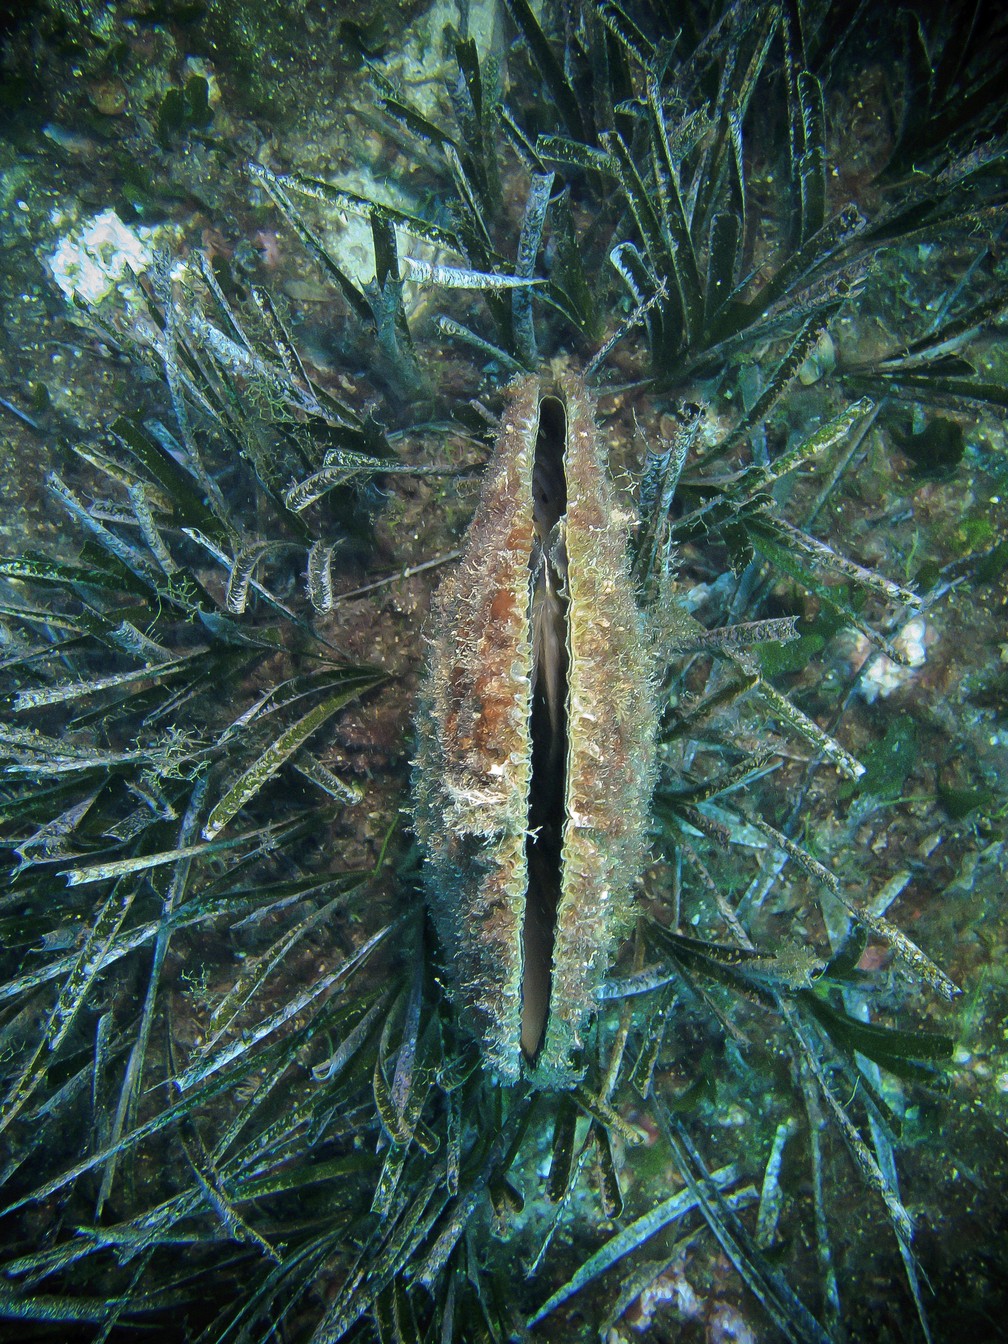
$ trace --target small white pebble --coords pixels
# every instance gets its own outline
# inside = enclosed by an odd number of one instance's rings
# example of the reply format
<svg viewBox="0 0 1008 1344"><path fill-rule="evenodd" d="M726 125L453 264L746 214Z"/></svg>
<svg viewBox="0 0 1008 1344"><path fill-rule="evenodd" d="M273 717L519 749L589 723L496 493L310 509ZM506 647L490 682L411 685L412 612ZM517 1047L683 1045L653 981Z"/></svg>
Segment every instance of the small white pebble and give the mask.
<svg viewBox="0 0 1008 1344"><path fill-rule="evenodd" d="M919 617L910 621L893 641L893 645L905 658L906 664L898 663L884 656L874 657L859 682L859 693L867 703L872 704L879 697L885 698L912 680L916 670L926 663L928 643L934 639L923 618ZM852 667L859 668L875 651L865 636L859 636L851 654Z"/></svg>
<svg viewBox="0 0 1008 1344"><path fill-rule="evenodd" d="M707 1344L756 1344L756 1337L750 1325L737 1308L728 1303L721 1302L714 1305L708 1315L706 1335Z"/></svg>
<svg viewBox="0 0 1008 1344"><path fill-rule="evenodd" d="M153 258L152 249L142 235L150 236L150 229L133 230L123 223L114 210L109 209L85 222L82 228L62 238L47 260L56 283L68 298L76 294L85 301L96 304L130 273L137 276L149 267Z"/></svg>
<svg viewBox="0 0 1008 1344"><path fill-rule="evenodd" d="M729 1127L740 1128L747 1123L748 1117L745 1111L737 1105L732 1104L718 1115L718 1124L722 1127Z"/></svg>

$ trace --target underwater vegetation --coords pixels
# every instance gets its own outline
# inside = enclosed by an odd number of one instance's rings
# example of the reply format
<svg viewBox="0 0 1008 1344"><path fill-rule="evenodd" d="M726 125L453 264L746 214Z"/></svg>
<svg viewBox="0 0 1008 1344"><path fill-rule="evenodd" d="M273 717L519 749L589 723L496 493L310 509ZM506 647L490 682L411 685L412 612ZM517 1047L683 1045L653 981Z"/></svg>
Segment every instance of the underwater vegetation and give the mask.
<svg viewBox="0 0 1008 1344"><path fill-rule="evenodd" d="M1002 482L1004 447L976 447L971 426L1008 405L1008 371L994 335L1004 310L1008 25L993 5L889 11L824 3L505 3L486 12L461 3L432 26L433 77L397 58L396 33L363 19L311 28L313 42L339 43L351 90L343 169L303 133L234 148L206 66L179 68L146 107L149 168L129 181L137 217L158 215L157 168L235 159L261 238L261 264L205 221L200 245L153 246L132 302L71 300L86 340L123 382L128 409L70 435L45 397L4 410L47 442L45 536L6 534L0 564L0 836L6 880L0 898L0 1332L17 1339L357 1340L942 1339L992 1316L998 1256L945 1277L958 1227L941 1226L925 1198L954 1164L984 1196L1005 1171L974 1172L956 1150L969 1126L1003 1129L954 1095L950 1073L963 1004L977 1005L969 914L960 906L925 919L946 822L965 868L1004 816L1004 799L962 748L921 803L922 719L906 697L946 611L965 593L978 626L1008 559L1004 533L966 513L932 553L919 538L942 483L962 492L969 453ZM46 22L105 99L137 31L110 6L45 7ZM1004 676L968 689L984 725L1004 717ZM217 10L166 13L181 34ZM214 221L213 178L200 174L199 208ZM977 1199L991 1239L1003 1207ZM365 238L363 270L343 243Z"/></svg>

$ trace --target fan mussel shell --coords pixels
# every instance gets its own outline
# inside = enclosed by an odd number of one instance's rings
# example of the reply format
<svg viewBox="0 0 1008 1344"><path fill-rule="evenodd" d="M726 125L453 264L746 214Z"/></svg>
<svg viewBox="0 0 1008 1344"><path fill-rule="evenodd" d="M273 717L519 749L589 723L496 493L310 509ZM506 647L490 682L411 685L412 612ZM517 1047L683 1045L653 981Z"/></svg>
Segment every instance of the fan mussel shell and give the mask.
<svg viewBox="0 0 1008 1344"><path fill-rule="evenodd" d="M625 520L617 509L601 457L591 400L581 379L569 373L554 383L526 376L509 389L496 446L457 568L442 582L433 602L430 657L420 692L413 784L415 829L426 851L426 879L449 988L464 1024L478 1036L486 1063L505 1081L525 1075L538 1087L570 1087L584 1069L578 1058L609 960L632 920L633 889L643 866L653 773L655 710L649 651L629 572Z"/></svg>

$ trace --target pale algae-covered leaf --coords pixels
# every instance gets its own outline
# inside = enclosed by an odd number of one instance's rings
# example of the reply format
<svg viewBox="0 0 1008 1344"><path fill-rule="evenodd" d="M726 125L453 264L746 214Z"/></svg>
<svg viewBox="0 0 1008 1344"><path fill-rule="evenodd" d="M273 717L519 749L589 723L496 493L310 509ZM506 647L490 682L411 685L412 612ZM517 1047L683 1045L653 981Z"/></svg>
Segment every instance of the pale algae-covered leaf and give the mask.
<svg viewBox="0 0 1008 1344"><path fill-rule="evenodd" d="M302 750L293 760L293 768L331 798L348 805L352 806L360 803L365 795L363 788L356 784L349 783L334 773L307 750Z"/></svg>
<svg viewBox="0 0 1008 1344"><path fill-rule="evenodd" d="M743 498L747 499L777 480L827 452L845 438L850 429L874 409L874 404L869 398L863 397L848 406L824 425L764 466L754 467L747 471L743 480Z"/></svg>
<svg viewBox="0 0 1008 1344"><path fill-rule="evenodd" d="M650 266L632 241L621 241L613 246L609 254L609 261L620 276L637 305L643 307L657 290L665 291Z"/></svg>
<svg viewBox="0 0 1008 1344"><path fill-rule="evenodd" d="M747 622L737 623L708 630L700 627L677 636L670 647L677 653L695 651L749 648L768 643L788 643L798 639L797 616L769 618Z"/></svg>
<svg viewBox="0 0 1008 1344"><path fill-rule="evenodd" d="M0 987L0 1002L12 1000L54 979L58 979L72 969L76 961L76 954L70 954L3 983ZM110 942L98 969L103 970L155 938L163 923L159 919L138 925L127 932L120 931ZM209 902L194 910L178 914L171 921L172 927L190 927L212 922L225 914L234 913L235 904L232 898L224 897Z"/></svg>
<svg viewBox="0 0 1008 1344"><path fill-rule="evenodd" d="M797 95L800 111L803 147L799 166L802 240L814 235L824 224L827 197L826 176L825 115L823 89L819 80L804 69L797 75Z"/></svg>
<svg viewBox="0 0 1008 1344"><path fill-rule="evenodd" d="M146 1294L141 1300L130 1294L115 1298L51 1294L21 1294L0 1285L0 1316L9 1320L34 1321L42 1323L73 1322L101 1324L107 1321L111 1311L117 1308L128 1309L131 1317L138 1313L152 1316L188 1302L189 1294L183 1289Z"/></svg>
<svg viewBox="0 0 1008 1344"><path fill-rule="evenodd" d="M739 761L695 784L686 784L671 792L670 796L676 806L702 804L735 791L743 785L747 786L778 767L773 753L764 751L754 754L747 754L740 757ZM727 826L733 840L743 843L752 843L755 838L752 833L731 814L712 807L704 809L704 814Z"/></svg>
<svg viewBox="0 0 1008 1344"><path fill-rule="evenodd" d="M826 1208L823 1162L823 1134L825 1120L819 1098L807 1067L799 1065L799 1077L808 1123L808 1149L817 1257L824 1315L830 1332L835 1331L841 1318L838 1284Z"/></svg>
<svg viewBox="0 0 1008 1344"><path fill-rule="evenodd" d="M321 407L314 395L312 383L287 324L282 317L268 291L255 284L250 291L254 303L275 350L287 373L290 387L296 388L305 397L305 404L321 414Z"/></svg>
<svg viewBox="0 0 1008 1344"><path fill-rule="evenodd" d="M525 209L519 241L517 260L517 274L531 279L540 246L555 175L551 172L533 174ZM531 289L518 287L512 296L512 313L516 345L528 367L534 367L537 352L534 328Z"/></svg>
<svg viewBox="0 0 1008 1344"><path fill-rule="evenodd" d="M755 428L763 425L793 383L803 363L819 341L831 316L831 310L816 313L805 322L777 366L769 376L765 386L746 413L717 448L719 455L741 441ZM842 417L850 425L857 417L852 407L846 409ZM863 400L858 406L858 410L866 409L870 404ZM822 451L818 444L815 451Z"/></svg>
<svg viewBox="0 0 1008 1344"><path fill-rule="evenodd" d="M358 318L368 322L370 314L366 298L359 288L333 259L321 241L308 225L291 201L282 184L274 174L260 165L252 163L248 169L250 176L265 188L306 249L314 258L329 279L335 283Z"/></svg>
<svg viewBox="0 0 1008 1344"><path fill-rule="evenodd" d="M331 566L335 546L328 546L320 540L316 540L310 548L307 561L306 582L309 598L314 609L321 614L329 613L333 607L333 590Z"/></svg>
<svg viewBox="0 0 1008 1344"><path fill-rule="evenodd" d="M494 113L505 135L516 155L530 173L547 171L545 165L528 136L519 125L513 112L503 103L497 103L494 109Z"/></svg>
<svg viewBox="0 0 1008 1344"><path fill-rule="evenodd" d="M830 1083L816 1048L810 1043L804 1027L793 1008L782 1001L781 1006L789 1026L800 1047L804 1061L813 1076L855 1162L869 1187L875 1190L884 1203L893 1229L899 1241L911 1247L913 1238L913 1222L897 1191L886 1177L875 1156L868 1147Z"/></svg>
<svg viewBox="0 0 1008 1344"><path fill-rule="evenodd" d="M777 540L785 550L797 550L807 557L813 564L848 580L862 588L875 593L890 602L913 608L919 606L921 599L914 591L889 579L877 571L867 568L826 544L779 518L767 519L756 523L755 530ZM901 661L897 652L896 661Z"/></svg>
<svg viewBox="0 0 1008 1344"><path fill-rule="evenodd" d="M792 286L812 271L821 272L840 252L866 228L866 221L854 204L847 204L809 239L787 257L747 308L747 315L754 318L758 312L767 312L780 301Z"/></svg>
<svg viewBox="0 0 1008 1344"><path fill-rule="evenodd" d="M233 566L233 558L214 541L198 529L186 527L182 529L185 535L208 552L216 560L230 572ZM249 639L238 624L233 625L216 611L210 612L200 611L200 616L213 632L229 634L233 631L238 640ZM250 576L249 582L251 587L272 606L295 624L300 624L294 612L277 598L260 582Z"/></svg>
<svg viewBox="0 0 1008 1344"><path fill-rule="evenodd" d="M622 999L650 993L672 982L678 975L677 970L658 967L652 967L636 971L626 976L608 979L601 984L596 995L602 1001Z"/></svg>
<svg viewBox="0 0 1008 1344"><path fill-rule="evenodd" d="M498 363L501 368L513 373L525 372L523 365L509 353L471 330L463 324L445 315L439 315L437 319L437 328L444 334L461 341Z"/></svg>
<svg viewBox="0 0 1008 1344"><path fill-rule="evenodd" d="M778 568L789 575L839 615L845 624L858 631L870 643L894 662L905 663L906 659L893 642L862 617L847 599L845 588L838 585L830 585L819 579L813 570L803 562L803 557L808 557L821 568L827 568L865 587L856 574L860 567L831 548L818 546L807 534L794 540L786 530L778 528L776 519L762 517L751 520L746 532L752 547ZM879 575L871 579L870 586L877 592L884 592L888 600L895 600L894 593L899 588ZM907 590L903 590L910 599L908 605L917 605L918 599Z"/></svg>
<svg viewBox="0 0 1008 1344"><path fill-rule="evenodd" d="M347 668L324 666L273 684L236 717L222 733L217 741L217 748L221 749L236 739L252 724L258 724L269 715L288 709L299 700L341 687L345 687L350 674Z"/></svg>
<svg viewBox="0 0 1008 1344"><path fill-rule="evenodd" d="M171 652L166 645L152 639L131 620L123 619L115 625L109 624L107 631L108 641L121 651L150 665L171 659ZM155 613L150 607L144 607L135 613L135 619L141 620L148 616L152 623Z"/></svg>
<svg viewBox="0 0 1008 1344"><path fill-rule="evenodd" d="M529 1104L527 1100L516 1106L497 1134L486 1160L465 1190L456 1199L444 1224L418 1269L417 1279L428 1290L436 1283L453 1251L466 1231L492 1177L501 1163L502 1156L508 1151L516 1133L522 1129L529 1113Z"/></svg>
<svg viewBox="0 0 1008 1344"><path fill-rule="evenodd" d="M653 580L664 576L668 568L669 541L668 522L678 483L702 420L703 410L699 406L694 414L687 415L678 427L671 441L660 440L657 447L647 446L639 491L639 514L641 525L636 544L634 576L639 588L646 593Z"/></svg>
<svg viewBox="0 0 1008 1344"><path fill-rule="evenodd" d="M671 255L676 282L686 321L687 339L694 340L700 336L703 318L703 300L702 285L688 217L680 189L678 166L673 157L660 91L656 80L652 75L647 82L648 107L651 114L649 122L656 168L657 198L661 211L660 221L672 244Z"/></svg>
<svg viewBox="0 0 1008 1344"><path fill-rule="evenodd" d="M688 303L688 291L684 291L682 278L672 254L670 241L662 228L662 223L656 210L654 195L645 184L637 164L624 140L616 129L603 133L602 142L610 154L618 180L644 246L648 261L656 277L660 279L671 279L670 294L674 294L682 306Z"/></svg>
<svg viewBox="0 0 1008 1344"><path fill-rule="evenodd" d="M396 227L436 248L450 250L464 256L458 237L451 231L409 212L355 193L318 179L295 173L273 175L273 181L304 196L325 202L341 213L352 214L366 218L379 218L385 223Z"/></svg>
<svg viewBox="0 0 1008 1344"><path fill-rule="evenodd" d="M645 70L653 70L657 52L655 45L638 26L622 7L611 0L603 0L595 6L599 17L609 30Z"/></svg>
<svg viewBox="0 0 1008 1344"><path fill-rule="evenodd" d="M212 323L199 312L192 314L188 319L192 333L217 363L232 373L257 380L273 395L285 401L291 401L289 377L285 378L285 370L271 363L247 343L236 341ZM310 409L318 410L317 404Z"/></svg>
<svg viewBox="0 0 1008 1344"><path fill-rule="evenodd" d="M249 586L252 580L253 574L260 561L282 549L286 549L286 543L266 542L257 542L240 548L233 558L228 575L225 597L225 606L232 615L242 615L246 610Z"/></svg>
<svg viewBox="0 0 1008 1344"><path fill-rule="evenodd" d="M444 145L444 154L458 198L460 210L464 211L464 216L470 232L468 254L488 264L494 253L493 242L488 231L484 209L460 155L451 145Z"/></svg>
<svg viewBox="0 0 1008 1344"><path fill-rule="evenodd" d="M910 969L950 1002L963 991L897 926L883 916L875 913L864 903L851 898L845 891L842 883L832 872L788 837L754 813L749 819L756 828L764 833L804 871L828 890L867 928L889 943L897 957Z"/></svg>
<svg viewBox="0 0 1008 1344"><path fill-rule="evenodd" d="M0 616L2 616L72 634L92 632L98 624L86 615L68 616L43 609L26 607L21 604L2 602L0 606ZM12 655L9 644L1 665L6 669L22 663L33 662L42 654L51 654L55 646L50 644L39 646L21 646L17 653Z"/></svg>
<svg viewBox="0 0 1008 1344"><path fill-rule="evenodd" d="M199 649L180 657L132 671L111 674L106 676L20 691L14 699L13 712L21 712L64 703L94 694L121 687L151 682L163 683L179 672L184 671L206 654L209 650Z"/></svg>
<svg viewBox="0 0 1008 1344"><path fill-rule="evenodd" d="M579 1117L577 1109L570 1098L561 1098L556 1109L553 1127L550 1164L546 1188L547 1198L555 1204L565 1201L572 1187L572 1180L577 1129Z"/></svg>
<svg viewBox="0 0 1008 1344"><path fill-rule="evenodd" d="M332 450L326 453L321 469L290 486L284 498L286 506L297 513L318 500L330 490L346 485L366 481L378 475L438 476L455 474L455 468L443 467L436 464L412 464L350 451Z"/></svg>
<svg viewBox="0 0 1008 1344"><path fill-rule="evenodd" d="M239 1069L211 1082L204 1082L198 1091L176 1102L130 1131L118 1140L95 1151L57 1175L45 1181L0 1210L0 1216L5 1216L29 1204L45 1199L73 1182L86 1173L104 1165L112 1156L136 1147L150 1137L173 1125L200 1105L229 1089L233 1088L244 1071L250 1071L259 1061L246 1061L244 1070Z"/></svg>
<svg viewBox="0 0 1008 1344"><path fill-rule="evenodd" d="M84 942L37 1044L22 1066L0 1107L0 1133L4 1130L21 1111L46 1078L51 1057L58 1049L88 999L89 992L103 964L106 951L130 909L137 894L137 887L122 882L115 885L88 931Z"/></svg>
<svg viewBox="0 0 1008 1344"><path fill-rule="evenodd" d="M620 323L612 334L599 349L585 368L584 375L586 379L594 376L616 346L634 328L648 322L650 313L662 303L668 295L667 283L663 280L657 286L654 292L645 298L639 298L634 308ZM628 274L620 270L620 266L614 260L613 264L626 281ZM617 248L610 255L611 262L616 255ZM637 290L631 285L631 290L636 296Z"/></svg>
<svg viewBox="0 0 1008 1344"><path fill-rule="evenodd" d="M582 1083L577 1083L573 1089L572 1094L578 1106L595 1121L610 1131L619 1135L623 1142L631 1146L637 1146L645 1142L646 1136L643 1131L623 1118L619 1111L605 1098L596 1094Z"/></svg>
<svg viewBox="0 0 1008 1344"><path fill-rule="evenodd" d="M761 1187L755 1234L756 1244L762 1249L769 1249L777 1239L777 1229L784 1201L784 1192L779 1182L785 1146L799 1128L792 1117L778 1124L764 1170L764 1175Z"/></svg>
<svg viewBox="0 0 1008 1344"><path fill-rule="evenodd" d="M678 1001L677 989L665 985L647 1020L639 1053L632 1066L629 1083L641 1098L649 1097L652 1088L654 1072L660 1052L664 1043L669 1020Z"/></svg>
<svg viewBox="0 0 1008 1344"><path fill-rule="evenodd" d="M704 332L709 336L716 328L718 318L724 313L736 281L744 227L739 215L733 212L723 211L715 214L711 225L704 299Z"/></svg>
<svg viewBox="0 0 1008 1344"><path fill-rule="evenodd" d="M448 1196L442 1185L439 1173L434 1173L418 1188L410 1201L404 1205L400 1201L381 1238L376 1234L366 1243L313 1337L313 1344L337 1344L371 1306L377 1296L413 1259L448 1205Z"/></svg>
<svg viewBox="0 0 1008 1344"><path fill-rule="evenodd" d="M337 712L371 685L377 684L378 677L371 681L357 684L346 690L330 696L316 706L278 737L270 746L239 778L212 810L202 830L203 838L212 840L265 785L304 742Z"/></svg>
<svg viewBox="0 0 1008 1344"><path fill-rule="evenodd" d="M437 1151L441 1143L420 1118L428 1094L434 1082L434 1071L424 1062L428 1051L419 1038L421 1029L422 974L414 974L413 984L406 1004L402 1035L396 1054L396 1065L391 1084L387 1080L385 1062L388 1058L393 1018L391 1014L385 1021L375 1059L372 1082L376 1111L390 1143L376 1186L371 1207L373 1212L384 1218L393 1206L393 1197L398 1186L412 1144L417 1144L428 1156ZM424 1032L424 1042L429 1041L429 1033ZM421 963L417 962L417 971L421 972Z"/></svg>
<svg viewBox="0 0 1008 1344"><path fill-rule="evenodd" d="M844 774L851 779L858 779L865 771L865 767L831 735L795 705L792 701L759 676L755 688L757 693L774 713L793 730L808 741Z"/></svg>
<svg viewBox="0 0 1008 1344"><path fill-rule="evenodd" d="M162 496L170 501L175 520L197 524L214 535L226 535L226 528L208 506L200 492L197 481L181 462L182 453L174 437L161 425L142 426L129 417L121 416L112 424L111 435L142 466L146 478L143 482L144 495L149 501Z"/></svg>
<svg viewBox="0 0 1008 1344"><path fill-rule="evenodd" d="M214 1008L210 1024L210 1036L207 1042L208 1049L213 1047L238 1014L262 989L267 979L301 941L326 921L356 893L361 891L365 884L356 881L312 913L298 921L260 956L249 960L230 988Z"/></svg>
<svg viewBox="0 0 1008 1344"><path fill-rule="evenodd" d="M216 1215L226 1235L237 1243L252 1245L262 1252L267 1259L277 1264L281 1263L281 1258L275 1248L240 1215L229 1200L219 1173L208 1162L204 1171L196 1160L186 1149L192 1172L207 1203Z"/></svg>
<svg viewBox="0 0 1008 1344"><path fill-rule="evenodd" d="M161 852L68 869L63 872L68 886L76 886L135 874L155 868L237 848L265 835L273 834L277 838L282 828L266 828L222 841L185 846Z"/></svg>
<svg viewBox="0 0 1008 1344"><path fill-rule="evenodd" d="M126 1066L110 1136L113 1140L119 1138L125 1128L135 1123L137 1110L162 970L173 930L170 923L171 915L183 901L191 872L191 858L184 852L190 847L204 799L207 779L204 775L194 784L178 833L178 847L182 855L175 865L162 906L162 922L155 941L154 953L138 1029ZM99 1218L114 1178L117 1163L114 1158L109 1161L104 1172L96 1206L95 1217Z"/></svg>
<svg viewBox="0 0 1008 1344"><path fill-rule="evenodd" d="M683 1125L660 1099L656 1099L656 1117L689 1192L693 1194L706 1222L726 1255L782 1334L796 1344L833 1344L831 1338L789 1285L784 1277L766 1258L745 1226L725 1199Z"/></svg>
<svg viewBox="0 0 1008 1344"><path fill-rule="evenodd" d="M870 1131L880 1169L896 1194L900 1196L899 1178L894 1148L886 1126L873 1108L869 1108L868 1118ZM932 1344L932 1334L920 1288L917 1262L912 1249L899 1239L898 1243L906 1277L914 1302L921 1327L927 1344ZM843 992L844 1003L851 1016L866 1024L870 1021L869 1008L865 997L854 988L846 988ZM858 1070L878 1092L882 1090L882 1077L879 1066L873 1059L861 1056L856 1058ZM877 913L884 897L881 892L873 904ZM897 874L906 882L910 878L910 873ZM949 1041L949 1054L953 1044Z"/></svg>
<svg viewBox="0 0 1008 1344"><path fill-rule="evenodd" d="M124 566L147 588L157 591L162 581L157 570L153 568L142 552L97 520L54 470L47 478L47 484L50 490L63 505L69 514L91 534L99 545Z"/></svg>
<svg viewBox="0 0 1008 1344"><path fill-rule="evenodd" d="M362 1152L352 1152L329 1160L300 1164L289 1164L265 1175L246 1173L233 1178L234 1197L239 1203L256 1200L317 1184L339 1184L348 1177L361 1175L370 1165L370 1156Z"/></svg>
<svg viewBox="0 0 1008 1344"><path fill-rule="evenodd" d="M284 1026L318 998L346 980L395 929L401 928L405 921L401 919L382 928L333 971L321 977L310 986L293 995L285 1004L212 1054L206 1048L196 1052L196 1057L176 1079L175 1084L180 1092L186 1092L250 1052L254 1046Z"/></svg>
<svg viewBox="0 0 1008 1344"><path fill-rule="evenodd" d="M308 1026L279 1037L242 1061L236 1072L242 1077L249 1061L257 1070L255 1082L248 1091L248 1099L235 1112L220 1136L212 1155L220 1163L230 1153L228 1170L233 1173L259 1175L268 1173L298 1153L307 1133L324 1131L331 1117L334 1089L311 1089L295 1098L292 1105L277 1112L272 1109L272 1103L291 1066L303 1056L306 1042L314 1032L330 1030L337 1034L354 1005L344 995L321 997L312 1007ZM236 1140L243 1134L248 1135L240 1149L235 1149ZM198 1096L200 1087L192 1094Z"/></svg>
<svg viewBox="0 0 1008 1344"><path fill-rule="evenodd" d="M551 43L547 38L528 0L505 0L506 9L526 41L532 59L549 90L568 134L575 140L583 141L587 138L576 92Z"/></svg>
<svg viewBox="0 0 1008 1344"><path fill-rule="evenodd" d="M565 1302L623 1259L634 1252L649 1239L697 1207L698 1199L690 1190L683 1190L661 1202L622 1229L584 1262L573 1276L550 1296L527 1320L526 1327L530 1330ZM733 1163L714 1171L711 1178L720 1188L728 1188L739 1179L739 1170Z"/></svg>
<svg viewBox="0 0 1008 1344"><path fill-rule="evenodd" d="M622 1218L624 1203L616 1167L610 1133L606 1126L598 1123L593 1123L591 1127L591 1136L595 1146L596 1168L599 1185L600 1200L605 1216L611 1220Z"/></svg>
<svg viewBox="0 0 1008 1344"><path fill-rule="evenodd" d="M152 287L162 307L163 323L160 340L154 347L163 360L165 380L167 384L186 464L201 485L207 504L224 529L228 528L229 511L218 484L204 464L201 445L192 431L189 405L206 406L206 398L179 361L185 359L184 339L180 352L179 335L180 311L173 296L172 258L167 251L158 250L150 271Z"/></svg>
<svg viewBox="0 0 1008 1344"><path fill-rule="evenodd" d="M381 107L393 120L401 124L420 140L436 145L457 147L454 139L441 128L397 98L388 94L381 94L378 100Z"/></svg>
<svg viewBox="0 0 1008 1344"><path fill-rule="evenodd" d="M327 1082L337 1077L359 1050L378 1024L390 1011L394 993L390 988L375 997L375 1001L366 1007L332 1055L322 1063L312 1067L312 1077L317 1082Z"/></svg>
<svg viewBox="0 0 1008 1344"><path fill-rule="evenodd" d="M14 846L13 851L19 860L18 871L35 863L43 862L65 855L69 847L71 838L99 795L97 790L88 794L57 815L37 826L35 830Z"/></svg>
<svg viewBox="0 0 1008 1344"><path fill-rule="evenodd" d="M387 1149L372 1201L371 1212L381 1216L387 1210L400 1182L414 1142L428 1154L436 1151L438 1144L435 1136L418 1121L419 1113L426 1101L430 1088L431 1078L425 1077L423 1085L410 1098L406 1109L399 1118L402 1129L408 1132L408 1137L393 1139ZM379 1104L379 1093L376 1089L376 1104Z"/></svg>
<svg viewBox="0 0 1008 1344"><path fill-rule="evenodd" d="M545 134L538 137L535 145L536 153L545 160L601 173L611 177L615 175L616 170L612 155L606 151L597 149L583 143L561 135Z"/></svg>
<svg viewBox="0 0 1008 1344"><path fill-rule="evenodd" d="M546 284L545 279L518 274L492 273L434 263L418 258L403 256L400 260L405 279L417 284L464 290L498 290L527 288Z"/></svg>

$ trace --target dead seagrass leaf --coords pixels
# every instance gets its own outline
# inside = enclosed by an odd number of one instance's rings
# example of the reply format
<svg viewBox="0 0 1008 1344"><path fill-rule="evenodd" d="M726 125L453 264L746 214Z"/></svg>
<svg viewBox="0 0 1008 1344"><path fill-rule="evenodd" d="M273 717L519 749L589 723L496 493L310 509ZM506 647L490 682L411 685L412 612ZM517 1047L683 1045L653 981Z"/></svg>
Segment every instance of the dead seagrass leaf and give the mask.
<svg viewBox="0 0 1008 1344"><path fill-rule="evenodd" d="M444 580L433 602L431 654L420 692L413 780L415 828L427 854L426 882L450 990L463 1022L478 1035L486 1062L506 1081L524 1074L539 1087L570 1087L581 1073L576 1057L612 954L631 922L633 890L643 863L652 784L656 716L648 647L628 568L625 532L602 461L588 392L580 379L568 373L554 385L529 376L512 385L478 506L456 570Z"/></svg>

